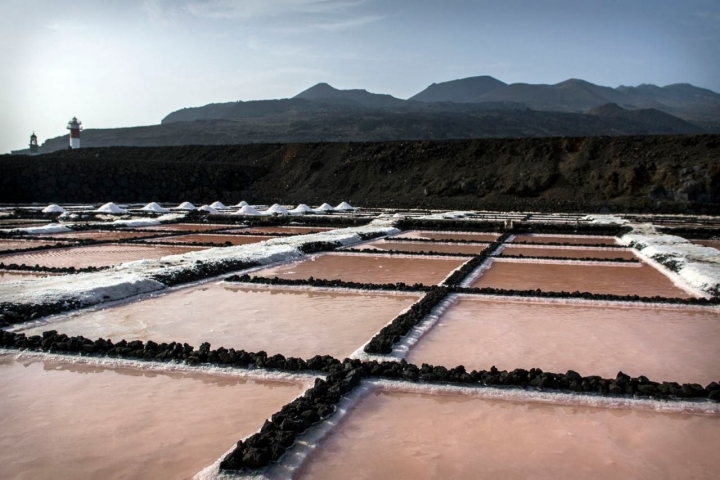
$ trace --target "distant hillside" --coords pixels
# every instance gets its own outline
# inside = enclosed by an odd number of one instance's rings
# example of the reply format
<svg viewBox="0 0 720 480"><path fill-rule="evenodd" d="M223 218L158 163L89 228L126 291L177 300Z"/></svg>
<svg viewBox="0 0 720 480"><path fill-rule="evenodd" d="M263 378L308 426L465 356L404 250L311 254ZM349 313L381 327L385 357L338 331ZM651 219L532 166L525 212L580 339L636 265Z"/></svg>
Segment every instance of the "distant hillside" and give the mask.
<svg viewBox="0 0 720 480"><path fill-rule="evenodd" d="M720 133L720 94L687 84L663 86L647 85L614 88L596 85L580 79L572 79L553 85L517 83L508 84L489 76L479 76L434 84L407 100L359 89L341 90L322 82L288 99L219 103L177 110L166 116L159 125L113 129L86 129L81 136L84 147L122 146L164 146L197 144L214 145L218 144L462 139L478 138ZM47 140L39 150L44 153L67 148L67 136Z"/></svg>
<svg viewBox="0 0 720 480"><path fill-rule="evenodd" d="M620 114L588 114L536 111L518 108L502 108L481 104L436 103L427 105L425 109L397 111L362 109L349 109L343 112L341 107L328 107L314 113L302 112L292 109L284 113L230 120L165 121L160 125L113 129L88 129L82 132L82 147L212 145L258 143L296 143L364 141L465 139L477 138L614 136L618 135L683 134L703 133L707 130L658 111L653 115L630 111ZM45 141L40 150L42 154L67 148L68 139L66 135Z"/></svg>
<svg viewBox="0 0 720 480"><path fill-rule="evenodd" d="M405 101L386 94L379 94L371 93L365 90L356 89L348 90L338 90L326 83L320 83L295 96L294 99L303 99L316 101L341 100L348 101L358 106L369 108L385 108L399 106Z"/></svg>
<svg viewBox="0 0 720 480"><path fill-rule="evenodd" d="M410 98L410 100L428 103L437 102L448 102L461 103L470 102L483 95L507 85L507 84L490 76L479 76L439 83L434 83L421 92Z"/></svg>

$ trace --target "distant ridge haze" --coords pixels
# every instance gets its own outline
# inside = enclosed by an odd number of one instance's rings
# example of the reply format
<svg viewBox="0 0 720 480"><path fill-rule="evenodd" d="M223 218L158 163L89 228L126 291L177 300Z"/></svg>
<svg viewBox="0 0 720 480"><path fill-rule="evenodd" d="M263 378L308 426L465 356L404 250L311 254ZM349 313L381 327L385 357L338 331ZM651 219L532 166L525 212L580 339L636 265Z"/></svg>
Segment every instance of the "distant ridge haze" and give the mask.
<svg viewBox="0 0 720 480"><path fill-rule="evenodd" d="M267 143L342 142L527 137L685 134L720 133L720 94L688 84L623 86L615 88L596 85L581 79L570 79L553 85L520 83L507 84L490 76L478 76L432 84L407 100L362 89L337 89L326 83L319 83L297 94L293 98L217 103L177 110L166 116L159 125L110 129L88 129L83 132L83 146L147 146ZM47 140L40 148L41 154L67 148L67 135Z"/></svg>
<svg viewBox="0 0 720 480"><path fill-rule="evenodd" d="M291 106L290 100L302 100L340 107L356 108L413 110L422 108L422 104L446 103L469 104L485 104L494 108L525 108L540 111L583 113L605 104L614 103L627 110L654 109L691 121L720 122L720 94L688 84L675 84L662 87L645 83L636 87L622 86L615 88L597 85L581 79L571 79L555 84L505 83L491 76L477 76L432 84L422 91L406 100L379 93L371 93L363 89L337 89L326 83L319 83L289 99L278 100L284 104L272 106L266 103L279 101L233 102L228 104L211 104L206 106L179 110L168 115L162 122L182 121L202 119L234 119L234 115L245 116L283 111ZM235 114L218 116L219 105L236 105L229 108Z"/></svg>

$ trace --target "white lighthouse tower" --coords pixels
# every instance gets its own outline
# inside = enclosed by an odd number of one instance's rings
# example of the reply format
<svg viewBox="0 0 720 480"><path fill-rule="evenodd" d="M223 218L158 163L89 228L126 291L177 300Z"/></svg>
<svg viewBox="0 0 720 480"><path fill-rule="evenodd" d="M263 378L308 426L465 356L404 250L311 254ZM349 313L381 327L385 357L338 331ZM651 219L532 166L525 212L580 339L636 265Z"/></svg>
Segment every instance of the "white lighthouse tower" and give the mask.
<svg viewBox="0 0 720 480"><path fill-rule="evenodd" d="M80 132L82 129L82 123L74 116L69 122L66 129L70 130L69 145L71 149L75 149L80 148Z"/></svg>

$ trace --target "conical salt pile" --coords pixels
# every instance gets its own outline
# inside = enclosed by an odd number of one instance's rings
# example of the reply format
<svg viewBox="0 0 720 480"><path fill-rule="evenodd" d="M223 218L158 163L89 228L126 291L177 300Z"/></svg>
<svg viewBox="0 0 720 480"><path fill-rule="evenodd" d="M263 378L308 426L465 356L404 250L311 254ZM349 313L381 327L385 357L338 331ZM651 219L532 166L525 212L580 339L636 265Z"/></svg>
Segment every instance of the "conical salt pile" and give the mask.
<svg viewBox="0 0 720 480"><path fill-rule="evenodd" d="M344 211L355 211L356 209L346 202L342 201L336 208L335 206L335 210Z"/></svg>
<svg viewBox="0 0 720 480"><path fill-rule="evenodd" d="M159 213L168 213L169 211L168 209L164 208L157 203L155 202L151 202L140 209L144 211L149 211Z"/></svg>
<svg viewBox="0 0 720 480"><path fill-rule="evenodd" d="M42 213L63 213L67 212L63 208L56 204L50 204L42 210Z"/></svg>
<svg viewBox="0 0 720 480"><path fill-rule="evenodd" d="M215 209L227 209L227 207L222 203L219 201L217 201L210 204L210 208L211 207Z"/></svg>
<svg viewBox="0 0 720 480"><path fill-rule="evenodd" d="M211 206L207 205L203 205L197 210L202 211L207 212L207 213L215 215L215 214L219 214L218 210L217 210Z"/></svg>
<svg viewBox="0 0 720 480"><path fill-rule="evenodd" d="M182 210L196 210L196 208L192 203L188 202L183 202L177 207L175 208Z"/></svg>
<svg viewBox="0 0 720 480"><path fill-rule="evenodd" d="M245 205L236 212L236 214L241 215L249 215L256 216L261 214L255 209L251 206L247 205Z"/></svg>
<svg viewBox="0 0 720 480"><path fill-rule="evenodd" d="M293 215L303 215L309 213L314 213L313 209L312 209L308 206L305 204L299 204L298 206L293 209L287 212Z"/></svg>
<svg viewBox="0 0 720 480"><path fill-rule="evenodd" d="M127 213L127 211L119 207L115 204L112 202L108 202L97 209L96 212L105 213L122 214Z"/></svg>
<svg viewBox="0 0 720 480"><path fill-rule="evenodd" d="M274 204L264 213L268 214L287 215L289 214L288 210L282 206L278 204Z"/></svg>

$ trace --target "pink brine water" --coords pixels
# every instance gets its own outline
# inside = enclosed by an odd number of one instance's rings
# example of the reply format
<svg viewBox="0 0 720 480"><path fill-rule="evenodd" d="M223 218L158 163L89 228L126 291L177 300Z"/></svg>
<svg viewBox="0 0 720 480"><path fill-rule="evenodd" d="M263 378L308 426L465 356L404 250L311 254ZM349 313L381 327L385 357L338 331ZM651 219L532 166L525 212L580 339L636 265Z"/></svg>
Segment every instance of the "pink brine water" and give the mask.
<svg viewBox="0 0 720 480"><path fill-rule="evenodd" d="M674 285L670 279L651 266L645 264L621 266L613 265L560 264L504 261L493 261L489 268L483 271L481 276L472 283L472 287L487 287L518 290L539 290L558 292L589 292L597 294L634 295L650 297L657 296L679 298L690 298L690 294Z"/></svg>
<svg viewBox="0 0 720 480"><path fill-rule="evenodd" d="M4 255L0 256L0 262L31 265L38 265L48 267L73 267L77 268L113 266L126 262L147 259L158 259L165 256L181 254L202 249L204 247L177 246L129 244L110 244L106 245L96 245L80 247L62 248Z"/></svg>
<svg viewBox="0 0 720 480"><path fill-rule="evenodd" d="M348 356L373 337L378 330L419 299L418 295L401 295L365 294L285 289L254 289L222 284L214 284L180 290L169 294L108 309L76 314L58 322L33 328L25 333L31 336L52 328L69 335L81 335L94 339L100 337L116 340L152 340L158 342L185 341L197 347L203 342L210 342L213 346L257 351L264 350L268 353L307 358L317 355L332 355L341 359Z"/></svg>
<svg viewBox="0 0 720 480"><path fill-rule="evenodd" d="M407 284L421 283L430 285L439 283L455 269L465 263L467 259L414 258L358 254L341 255L329 254L315 256L308 260L257 271L254 275L268 277L276 277L292 279L306 279L310 277L318 279L337 279L346 281L381 284L403 282Z"/></svg>
<svg viewBox="0 0 720 480"><path fill-rule="evenodd" d="M654 381L675 381L679 383L699 383L703 385L720 380L720 351L716 347L720 342L720 313L713 309L626 307L600 305L594 306L522 301L492 301L459 296L434 327L411 349L408 360L419 365L423 363L452 367L463 365L469 370L489 369L492 365L505 370L538 368L560 374L572 369L583 375L597 375L613 379L620 370L632 376L644 375Z"/></svg>
<svg viewBox="0 0 720 480"><path fill-rule="evenodd" d="M357 407L317 449L298 477L305 479L508 479L571 480L587 478L614 480L620 478L645 479L649 480L683 478L716 479L720 464L716 450L720 440L720 417L646 411L525 403L483 399L462 395L434 395L380 391L365 397Z"/></svg>
<svg viewBox="0 0 720 480"><path fill-rule="evenodd" d="M240 439L256 431L268 417L303 391L302 384L251 380L196 374L164 373L37 360L19 360L0 356L0 380L6 391L0 398L3 421L0 431L0 477L6 480L79 479L177 479L188 478L214 462Z"/></svg>

